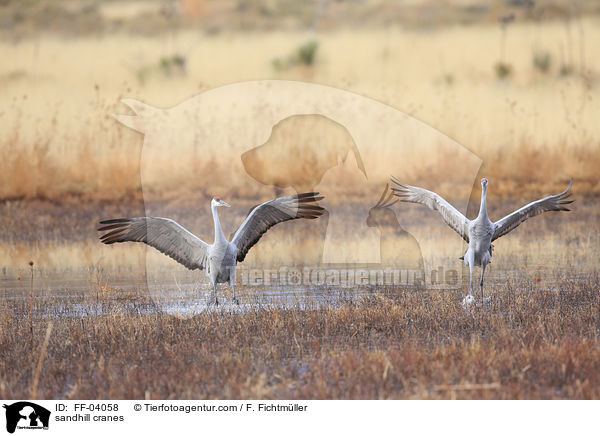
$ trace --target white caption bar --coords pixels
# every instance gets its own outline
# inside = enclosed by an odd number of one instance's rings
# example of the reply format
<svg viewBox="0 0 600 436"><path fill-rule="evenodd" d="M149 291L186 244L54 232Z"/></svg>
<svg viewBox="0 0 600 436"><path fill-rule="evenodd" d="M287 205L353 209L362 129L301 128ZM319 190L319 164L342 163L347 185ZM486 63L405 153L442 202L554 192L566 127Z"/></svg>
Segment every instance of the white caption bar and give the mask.
<svg viewBox="0 0 600 436"><path fill-rule="evenodd" d="M296 401L241 400L237 401L121 401L54 401L4 400L5 409L0 421L3 428L0 434L31 435L108 435L133 434L156 435L183 434L252 434L268 435L359 434L459 434L464 435L499 434L579 434L597 430L594 418L598 403L593 401L531 401L525 402L499 401ZM33 430L45 430L41 434Z"/></svg>

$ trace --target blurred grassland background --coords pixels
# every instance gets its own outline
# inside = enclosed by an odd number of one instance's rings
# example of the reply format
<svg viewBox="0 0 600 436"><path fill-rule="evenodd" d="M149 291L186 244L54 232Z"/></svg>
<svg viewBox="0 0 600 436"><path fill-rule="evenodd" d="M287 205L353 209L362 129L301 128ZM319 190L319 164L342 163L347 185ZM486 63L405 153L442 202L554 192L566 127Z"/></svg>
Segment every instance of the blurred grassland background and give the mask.
<svg viewBox="0 0 600 436"><path fill-rule="evenodd" d="M577 194L600 194L598 167L600 160L600 3L591 1L537 0L358 1L273 1L157 0L124 1L96 0L26 1L0 0L0 88L0 199L47 199L61 201L70 198L109 201L141 197L139 159L143 136L119 124L109 114L128 112L119 99L132 96L156 107L169 108L198 93L226 84L258 79L287 79L313 82L344 89L384 102L421 120L464 145L484 160L480 175L494 180L494 195L526 197L562 190L570 175L575 177ZM192 180L181 189L206 195L207 184ZM424 174L433 175L447 157L432 157ZM168 193L170 183L153 186L159 196ZM243 184L246 179L232 175L231 184ZM289 135L287 146L295 147L295 135ZM375 143L362 153L377 153ZM210 167L204 166L201 173L209 178ZM176 159L178 154L170 152L163 159Z"/></svg>

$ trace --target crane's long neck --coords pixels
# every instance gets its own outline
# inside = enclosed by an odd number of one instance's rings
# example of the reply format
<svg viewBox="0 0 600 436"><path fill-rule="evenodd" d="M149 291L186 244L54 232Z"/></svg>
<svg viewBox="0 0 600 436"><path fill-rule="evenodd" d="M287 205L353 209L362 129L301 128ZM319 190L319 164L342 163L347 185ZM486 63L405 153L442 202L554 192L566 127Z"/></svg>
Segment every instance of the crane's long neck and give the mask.
<svg viewBox="0 0 600 436"><path fill-rule="evenodd" d="M480 208L478 218L488 218L487 211L486 201L487 191L487 186L482 186L482 191Z"/></svg>
<svg viewBox="0 0 600 436"><path fill-rule="evenodd" d="M216 205L212 205L211 210L212 208L212 212L214 223L214 244L219 244L226 243L227 241L222 230L219 218L217 211L217 207Z"/></svg>

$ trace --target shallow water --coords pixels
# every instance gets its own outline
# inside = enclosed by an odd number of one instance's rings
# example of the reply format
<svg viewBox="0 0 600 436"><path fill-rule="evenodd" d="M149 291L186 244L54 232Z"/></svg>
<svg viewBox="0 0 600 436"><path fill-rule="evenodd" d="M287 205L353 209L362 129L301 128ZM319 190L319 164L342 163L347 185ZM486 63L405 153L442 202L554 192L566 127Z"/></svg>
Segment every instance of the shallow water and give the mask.
<svg viewBox="0 0 600 436"><path fill-rule="evenodd" d="M166 313L186 318L207 311L241 312L249 310L277 308L292 308L304 310L320 310L332 308L370 296L388 296L396 292L410 290L423 293L423 288L386 282L389 277L378 275L383 268L364 267L360 269L361 273L381 280L363 284L341 283L328 283L322 280L293 283L277 280L253 282L242 274L238 274L237 296L239 304L233 302L231 288L223 283L218 288L218 305L214 304L213 290L204 274L169 271L154 271L151 278L146 278L141 271L120 271L116 274L86 270L54 271L34 272L33 283L25 272L16 275L8 273L0 278L0 304L16 303L27 315L31 304L34 317L88 317L117 312L130 313ZM566 284L576 284L590 278L589 274L578 274L572 271L531 268L532 272L494 269L490 269L484 289L486 297L509 290L521 290L542 289L550 291L557 291ZM468 289L468 274L462 274L455 286L426 286L425 291L451 293L459 305ZM327 268L326 271L348 271L340 268ZM478 284L480 273L478 269L473 281ZM474 295L479 296L478 286Z"/></svg>
<svg viewBox="0 0 600 436"><path fill-rule="evenodd" d="M385 274L385 266L374 264L351 264L354 271L360 270L370 278L365 283L355 280L344 285L340 265L321 264L308 270L317 273L308 280L289 277L303 274L305 267L279 268L279 265L322 263L328 226L327 220L294 223L293 227L276 226L253 248L245 262L238 266L236 291L240 304L232 304L232 293L229 285L221 284L218 290L219 306L212 305L213 291L203 272L190 272L154 249L138 244L117 244L110 246L100 244L93 224L102 217L135 216L144 213L143 204L84 204L74 208L49 203L25 202L0 204L0 211L10 232L0 233L0 311L7 307L22 307L28 312L30 294L36 316L92 316L119 310L128 313L149 313L164 312L188 316L204 311L238 311L275 308L328 309L369 296L388 295L416 284L405 276L395 283L381 283L379 273ZM541 289L553 291L589 278L591 272L597 280L599 250L598 209L595 202L582 202L571 214L550 214L529 221L509 236L498 241L492 263L486 270L484 290L487 297L508 290L526 290ZM441 223L438 215L424 207L396 209L396 216L408 232L411 225L420 245L423 260L429 272L424 282L416 283L431 292L445 292L455 296L458 305L467 293L469 285L468 269L457 259L467 249L461 240ZM211 239L209 209L196 205L169 204L173 209L172 217L203 237ZM342 233L352 242L362 234L366 220L358 213L363 203L344 202ZM384 225L379 243L373 245L371 262L385 262L397 266L393 253L385 251L390 245ZM223 228L235 229L253 202L249 201L223 213ZM521 204L501 202L494 214L500 216ZM341 243L336 249L351 253L360 251L361 247ZM476 292L482 270L475 267L473 280ZM288 277L288 282L270 279L272 272ZM327 279L330 272L340 272L340 281ZM259 274L259 280L252 281L252 272ZM31 276L30 261L34 262L32 283Z"/></svg>

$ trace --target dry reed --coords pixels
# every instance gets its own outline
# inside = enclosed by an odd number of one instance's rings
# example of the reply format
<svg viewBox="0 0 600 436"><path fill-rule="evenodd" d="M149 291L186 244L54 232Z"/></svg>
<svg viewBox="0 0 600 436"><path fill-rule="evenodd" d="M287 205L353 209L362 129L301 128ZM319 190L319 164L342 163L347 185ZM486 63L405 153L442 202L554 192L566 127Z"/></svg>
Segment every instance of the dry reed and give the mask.
<svg viewBox="0 0 600 436"><path fill-rule="evenodd" d="M39 377L38 398L178 398L353 399L404 398L541 399L559 398L596 399L600 398L600 359L597 328L599 322L600 304L597 276L575 282L566 278L554 291L537 288L535 282L521 281L496 294L490 307L467 312L460 307L460 296L452 293L417 292L389 289L382 295L318 310L287 309L253 306L243 313L209 312L185 320L151 311L139 300L131 300L125 310L126 299L104 299L102 316L82 316L64 307L61 317L50 315L61 303L48 299L40 303L36 327L41 332L53 323L53 334L49 336L43 377ZM41 362L38 347L24 349L21 345L27 329L20 320L21 304L13 301L4 307L0 320L0 373L4 399L29 397L35 362ZM87 299L82 305L96 305L94 299Z"/></svg>
<svg viewBox="0 0 600 436"><path fill-rule="evenodd" d="M168 171L169 176L148 187L140 185L141 136L118 124L108 114L128 112L118 103L121 97L137 97L157 107L171 107L198 93L226 84L257 79L293 79L328 85L383 101L443 132L484 160L480 174L494 180L503 196L553 192L573 175L579 193L600 194L596 164L600 159L598 116L596 73L600 68L594 57L587 56L586 76L542 76L530 66L532 34L541 34L548 49L563 45L564 27L560 22L514 23L506 43L507 57L517 70L510 81L499 83L491 71L497 54L488 48L497 44L499 35L496 26L474 26L463 28L441 28L425 34L404 29L337 31L320 35L319 56L310 70L272 71L271 59L304 41L301 33L262 33L217 35L198 46L196 34L183 30L177 33L177 45L198 47L188 58L186 76L155 78L143 84L136 82L135 69L122 59L153 59L161 45L152 38L115 35L97 39L56 39L49 34L37 48L35 41L25 40L18 44L0 43L0 54L14 62L6 67L5 92L0 99L5 108L0 123L3 133L0 139L0 199L43 198L61 201L70 195L93 199L140 198L141 189L160 198L178 198L199 192L212 195L218 189L243 198L257 195L248 185L248 174L229 174L226 162L240 159L239 154L228 155L226 144L219 144L225 162L216 164L197 155L181 159L173 149L155 157ZM449 179L444 165L453 157L440 153L415 170L411 182L430 186ZM583 19L587 47L594 47L600 36L595 18ZM379 172L373 168L361 194L384 182L389 171ZM244 131L236 131L233 119L228 132L236 144L256 146ZM378 154L378 140L358 145L364 155ZM295 134L282 137L282 150L297 150ZM283 171L303 168L294 156L287 164L279 162ZM439 78L449 74L454 78L452 83L441 83ZM24 72L17 79L10 75L11 70ZM242 56L247 61L242 69L237 63ZM228 176L223 184L218 176L224 173ZM178 171L184 163L191 171ZM381 53L371 47L386 47ZM375 139L381 129L374 126ZM425 155L436 150L422 150Z"/></svg>

